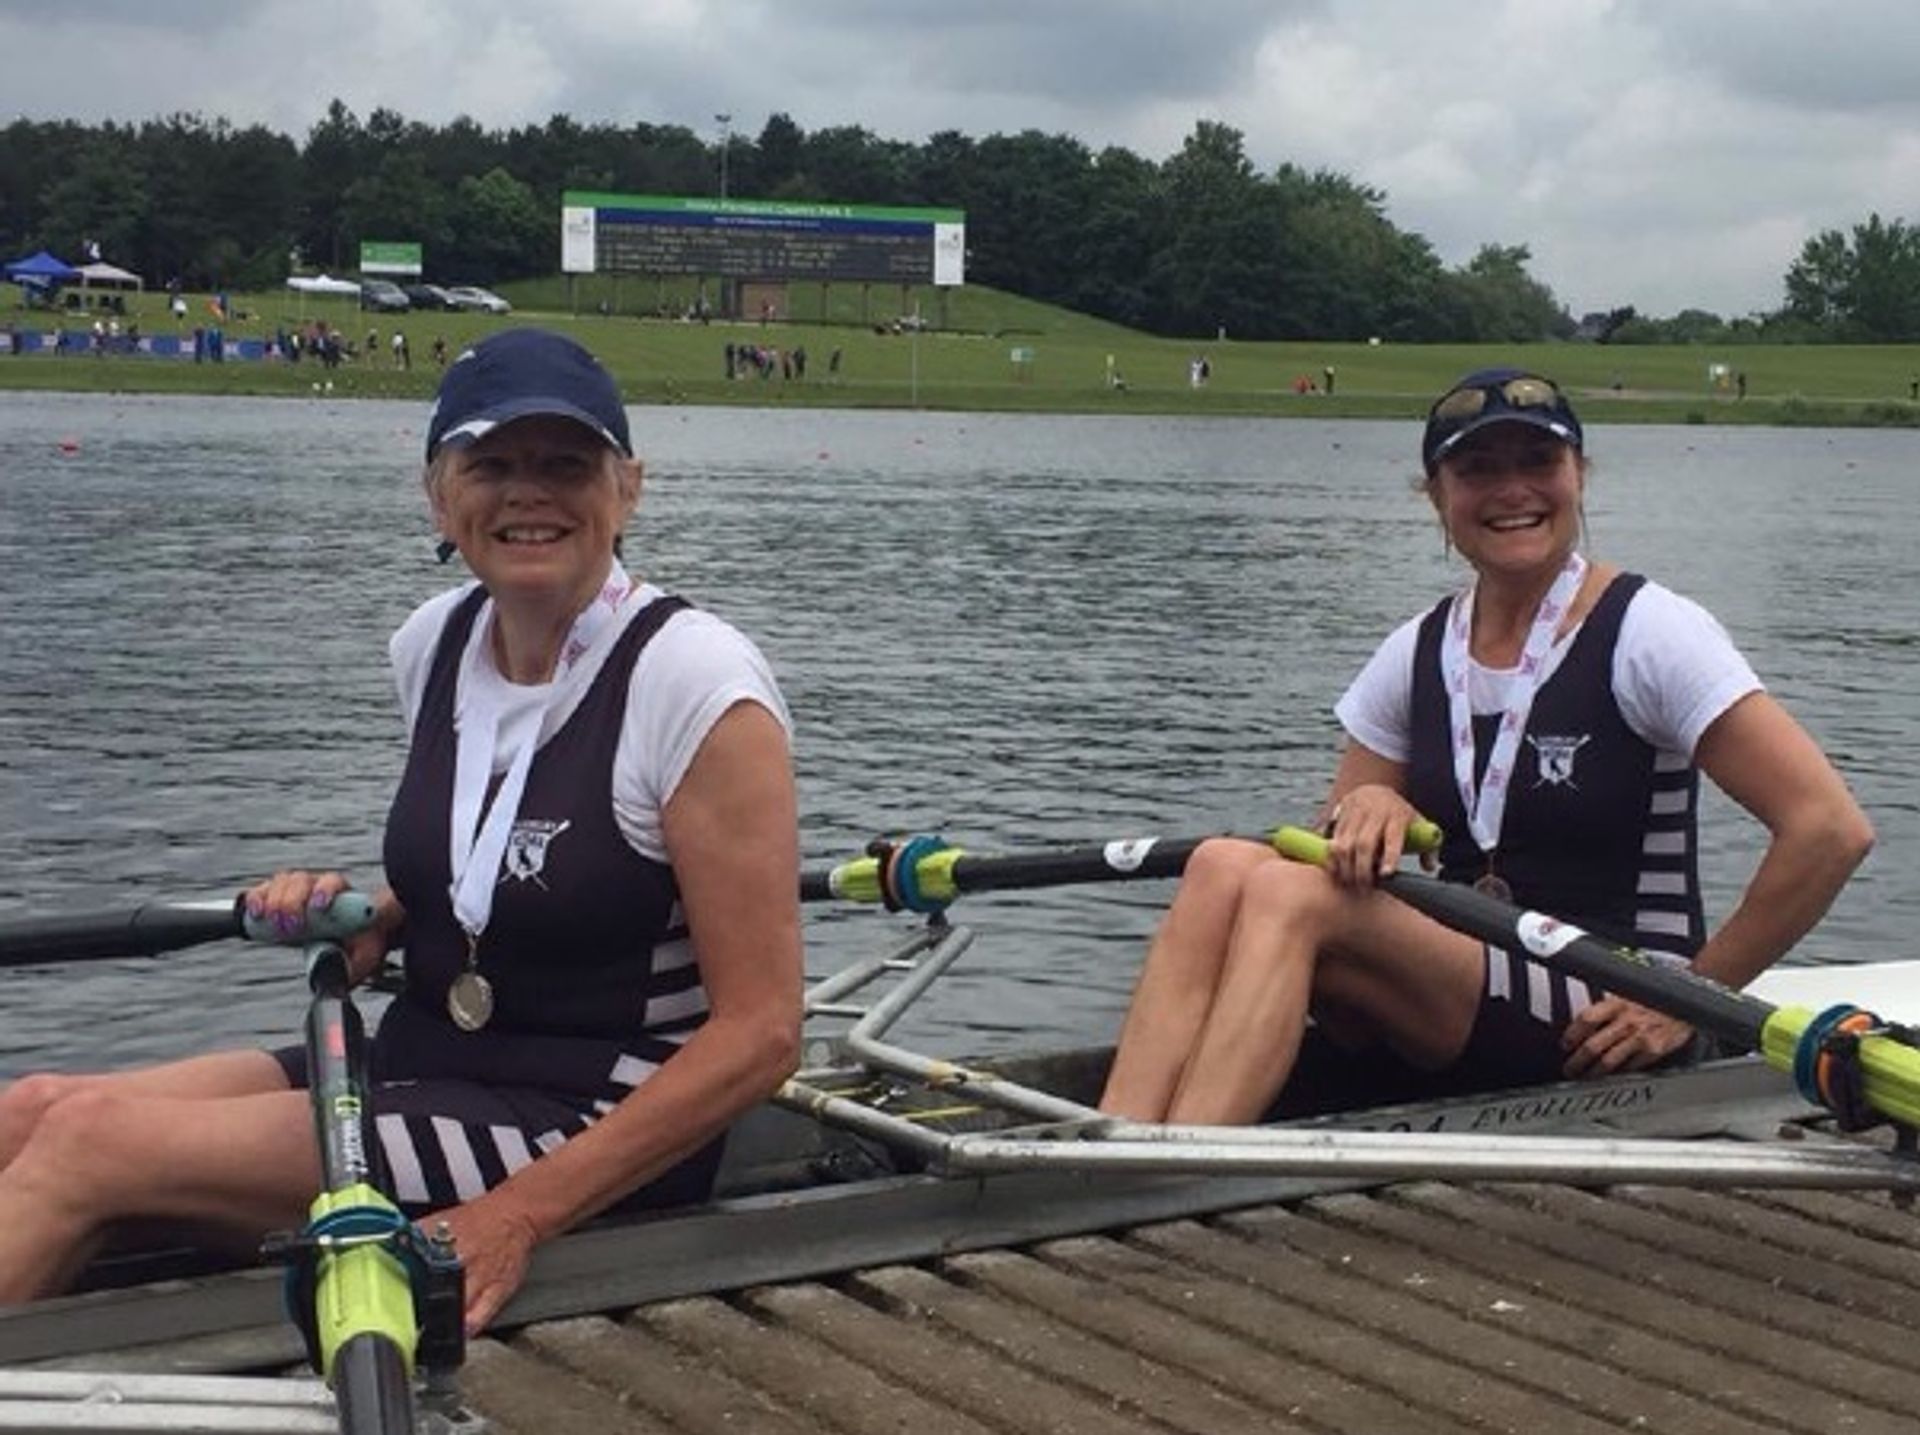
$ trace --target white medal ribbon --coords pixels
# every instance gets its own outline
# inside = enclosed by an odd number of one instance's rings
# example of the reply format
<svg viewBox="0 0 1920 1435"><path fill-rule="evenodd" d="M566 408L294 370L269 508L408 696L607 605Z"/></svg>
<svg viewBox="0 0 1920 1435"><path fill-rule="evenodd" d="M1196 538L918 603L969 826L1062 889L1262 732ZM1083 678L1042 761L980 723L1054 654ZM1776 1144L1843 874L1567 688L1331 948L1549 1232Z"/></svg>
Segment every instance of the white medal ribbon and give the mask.
<svg viewBox="0 0 1920 1435"><path fill-rule="evenodd" d="M1497 845L1519 745L1559 627L1579 591L1587 570L1586 560L1573 552L1536 610L1481 781L1476 793L1474 727L1469 693L1470 635L1478 582L1453 598L1439 658L1448 699L1455 778L1471 835L1483 853L1491 854Z"/></svg>
<svg viewBox="0 0 1920 1435"><path fill-rule="evenodd" d="M499 735L499 708L492 695L477 696L459 727L450 820L451 893L454 916L475 944L489 922L500 867L546 720L564 685L560 679L578 663L604 634L633 584L616 558L601 589L575 621L563 646L537 720L507 770L482 825L480 816L495 759ZM482 652L487 652L487 634L481 633Z"/></svg>

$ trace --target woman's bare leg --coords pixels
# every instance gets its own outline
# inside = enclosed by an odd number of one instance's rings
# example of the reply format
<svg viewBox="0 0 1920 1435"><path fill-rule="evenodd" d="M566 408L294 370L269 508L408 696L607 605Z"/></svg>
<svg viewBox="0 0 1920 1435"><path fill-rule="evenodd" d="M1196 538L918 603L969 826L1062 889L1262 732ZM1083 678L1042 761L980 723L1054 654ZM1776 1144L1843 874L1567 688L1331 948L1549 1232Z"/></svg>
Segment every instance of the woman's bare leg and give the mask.
<svg viewBox="0 0 1920 1435"><path fill-rule="evenodd" d="M0 1088L0 1171L12 1162L48 1108L68 1095L95 1088L122 1089L153 1096L206 1097L242 1095L286 1089L286 1081L279 1064L260 1050L230 1050L119 1072L80 1074L43 1073L28 1075Z"/></svg>
<svg viewBox="0 0 1920 1435"><path fill-rule="evenodd" d="M1251 842L1223 839L1202 843L1189 860L1173 900L1151 944L1117 1043L1114 1062L1099 1104L1104 1112L1146 1121L1163 1121L1210 1013L1238 915L1241 888L1250 870L1281 860L1267 848Z"/></svg>
<svg viewBox="0 0 1920 1435"><path fill-rule="evenodd" d="M1480 944L1440 926L1382 893L1345 891L1317 867L1281 862L1250 870L1242 887L1239 915L1208 1018L1195 1040L1165 1120L1197 1124L1241 1124L1259 1120L1291 1076L1312 1001L1324 997L1381 1034L1404 1058L1438 1068L1457 1055L1470 1032L1481 988Z"/></svg>
<svg viewBox="0 0 1920 1435"><path fill-rule="evenodd" d="M1192 1124L1237 1124L1255 1121L1263 1114L1290 1075L1304 1031L1310 1002L1317 949L1332 921L1330 910L1344 899L1320 869L1278 862L1248 874L1241 893L1240 914L1219 976L1214 1004L1196 1037L1164 1120Z"/></svg>
<svg viewBox="0 0 1920 1435"><path fill-rule="evenodd" d="M48 1105L12 1163L0 1176L0 1305L52 1293L113 1223L136 1217L212 1222L246 1237L299 1222L321 1180L308 1099L282 1085L280 1090L211 1098L147 1095L123 1083L94 1083Z"/></svg>

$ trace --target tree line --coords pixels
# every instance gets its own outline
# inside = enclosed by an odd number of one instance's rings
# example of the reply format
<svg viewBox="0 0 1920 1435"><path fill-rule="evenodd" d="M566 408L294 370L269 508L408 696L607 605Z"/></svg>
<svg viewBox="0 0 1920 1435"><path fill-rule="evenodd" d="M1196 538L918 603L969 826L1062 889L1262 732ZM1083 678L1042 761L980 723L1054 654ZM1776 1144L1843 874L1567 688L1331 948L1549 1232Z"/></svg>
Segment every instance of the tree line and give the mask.
<svg viewBox="0 0 1920 1435"><path fill-rule="evenodd" d="M380 107L363 120L336 98L300 143L272 130L184 113L135 124L17 120L0 130L0 251L12 257L45 247L73 261L95 243L106 257L148 278L202 289L278 287L294 266L351 272L362 239L419 241L431 279L484 285L558 270L560 194L566 190L713 195L723 174L730 197L962 208L967 213L968 279L1166 336L1516 343L1578 334L1604 342L1692 342L1728 338L1920 340L1920 234L1880 220L1812 239L1785 278L1788 302L1779 313L1728 320L1695 309L1658 321L1624 308L1575 320L1529 269L1526 246L1488 243L1466 264L1448 268L1424 238L1389 221L1383 193L1331 170L1255 169L1237 129L1205 120L1163 162L1034 130L977 138L946 130L918 144L884 139L857 125L807 130L775 113L758 133L706 139L684 126L584 124L558 114L542 125L490 130L465 117L434 127Z"/></svg>

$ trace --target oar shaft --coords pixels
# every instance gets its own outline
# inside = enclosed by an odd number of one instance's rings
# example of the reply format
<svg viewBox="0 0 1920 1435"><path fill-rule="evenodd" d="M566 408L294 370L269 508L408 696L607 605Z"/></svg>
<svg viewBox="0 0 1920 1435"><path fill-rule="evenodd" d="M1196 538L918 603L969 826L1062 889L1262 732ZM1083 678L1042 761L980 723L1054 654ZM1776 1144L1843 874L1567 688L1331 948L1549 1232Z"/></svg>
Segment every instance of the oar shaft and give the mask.
<svg viewBox="0 0 1920 1435"><path fill-rule="evenodd" d="M365 892L340 892L326 910L308 912L300 933L284 935L262 921L246 916L241 898L190 902L151 902L132 908L0 921L0 967L147 956L216 941L243 938L264 943L300 945L308 941L344 941L373 923L374 902Z"/></svg>
<svg viewBox="0 0 1920 1435"><path fill-rule="evenodd" d="M1517 950L1591 984L1666 1012L1743 1050L1758 1047L1764 1025L1775 1010L1771 1004L1729 988L1678 964L1657 962L1634 948L1616 945L1546 916L1519 908L1465 885L1404 871L1382 879L1381 886L1401 900L1450 927L1511 950Z"/></svg>
<svg viewBox="0 0 1920 1435"><path fill-rule="evenodd" d="M1075 883L1155 879L1178 876L1203 839L1170 839L1157 841L1136 853L1134 843L1113 843L1038 853L1016 860L985 854L963 854L953 864L953 880L956 890L969 893L1025 889Z"/></svg>
<svg viewBox="0 0 1920 1435"><path fill-rule="evenodd" d="M1177 876L1204 838L1182 839L1141 839L1020 854L974 854L947 848L945 855L945 875L955 893L980 893L1110 881L1141 880ZM801 880L801 901L831 900L879 901L880 864L877 858L868 857L841 864L830 870L804 873ZM921 859L922 882L938 883L936 858Z"/></svg>
<svg viewBox="0 0 1920 1435"><path fill-rule="evenodd" d="M318 1252L313 1283L314 1329L324 1372L337 1394L344 1435L385 1435L416 1430L410 1375L418 1321L409 1276L398 1255L386 1245L369 1242ZM363 1023L349 995L349 969L339 945L325 941L309 947L309 983L313 992L306 1033L311 1099L324 1187L313 1207L315 1221L398 1216L386 1196L365 1077L366 1054Z"/></svg>
<svg viewBox="0 0 1920 1435"><path fill-rule="evenodd" d="M0 923L0 967L148 955L243 935L237 901L200 903L148 903L130 910L99 911L51 917L25 918Z"/></svg>
<svg viewBox="0 0 1920 1435"><path fill-rule="evenodd" d="M1161 838L1145 837L1025 853L979 854L944 846L917 860L918 889L942 902L966 894L1078 884L1178 877L1196 849L1212 837ZM800 888L802 902L835 899L869 902L881 901L881 862L875 857L863 857L823 870L802 873ZM1439 828L1423 821L1408 830L1408 849L1423 852L1438 847ZM1312 838L1298 829L1282 827L1248 840L1265 843L1286 854L1286 844L1295 836Z"/></svg>
<svg viewBox="0 0 1920 1435"><path fill-rule="evenodd" d="M922 889L941 896L1110 881L1139 880L1177 876L1203 838L1185 839L1143 839L1019 854L971 854L951 847L919 861ZM865 857L801 875L801 901L840 900L876 902L881 899L881 870L878 858Z"/></svg>
<svg viewBox="0 0 1920 1435"><path fill-rule="evenodd" d="M1681 965L1658 963L1633 948L1615 945L1537 913L1525 911L1462 884L1446 883L1414 873L1396 873L1382 880L1382 887L1401 900L1450 927L1507 948L1684 1021L1738 1050L1757 1050L1774 1069L1794 1074L1800 1041L1815 1015L1802 1007L1776 1007L1766 1001L1726 987ZM1864 1037L1859 1049L1865 1103L1874 1111L1909 1125L1920 1125L1920 1053L1907 1043L1876 1034Z"/></svg>
<svg viewBox="0 0 1920 1435"><path fill-rule="evenodd" d="M1395 872L1381 880L1381 888L1437 921L1685 1021L1739 1050L1757 1049L1771 1067L1796 1075L1802 1037L1815 1020L1814 1013L1802 1007L1777 1007L1673 963L1661 963L1632 948L1613 944L1543 914L1528 911L1472 888L1410 872ZM1920 1050L1884 1034L1868 1034L1858 1044L1865 1103L1874 1111L1910 1126L1920 1125ZM1294 860L1325 864L1328 844L1317 835L1290 828L1277 836L1277 849Z"/></svg>
<svg viewBox="0 0 1920 1435"><path fill-rule="evenodd" d="M1659 962L1633 948L1613 944L1552 917L1527 910L1466 885L1411 872L1395 872L1380 879L1381 889L1444 925L1500 947L1522 953L1606 990L1669 1013L1742 1049L1758 1048L1765 1023L1776 1011L1771 1004L1733 990L1677 964ZM1329 846L1321 836L1295 828L1277 835L1276 846L1285 857L1324 866Z"/></svg>

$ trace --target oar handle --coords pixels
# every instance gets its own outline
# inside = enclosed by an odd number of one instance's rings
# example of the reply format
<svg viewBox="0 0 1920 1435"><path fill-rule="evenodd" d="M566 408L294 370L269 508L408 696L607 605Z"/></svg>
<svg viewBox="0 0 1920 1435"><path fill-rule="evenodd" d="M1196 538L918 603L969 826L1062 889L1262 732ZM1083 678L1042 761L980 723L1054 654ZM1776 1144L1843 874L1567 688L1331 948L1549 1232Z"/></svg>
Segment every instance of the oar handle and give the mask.
<svg viewBox="0 0 1920 1435"><path fill-rule="evenodd" d="M1282 826L1269 835L1269 840L1279 854L1291 860L1322 866L1326 865L1330 852L1330 841L1325 835L1300 827ZM1403 841L1404 850L1419 855L1438 852L1445 834L1437 824L1424 817L1417 817L1408 824Z"/></svg>
<svg viewBox="0 0 1920 1435"><path fill-rule="evenodd" d="M307 909L300 931L290 935L280 931L267 921L247 915L243 898L236 907L239 918L240 934L253 941L270 944L301 946L316 942L343 942L371 927L375 916L374 902L366 893L349 890L337 893L325 909Z"/></svg>

